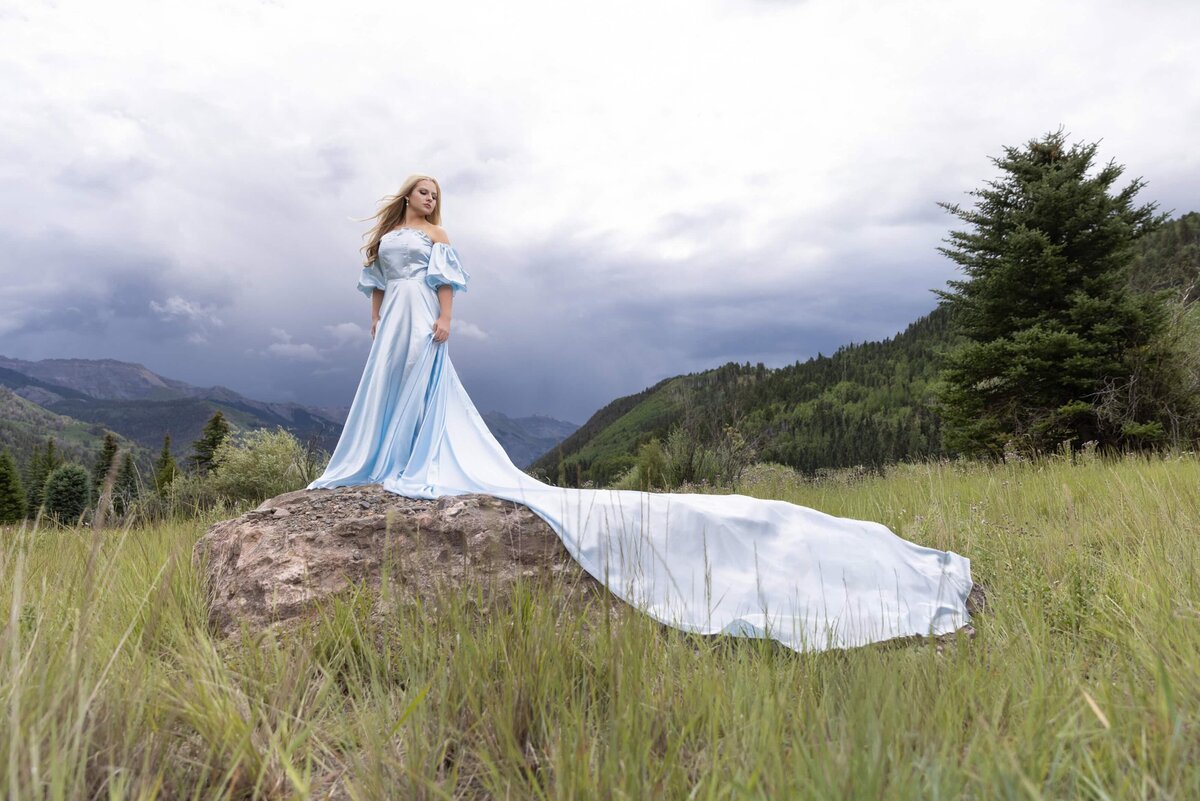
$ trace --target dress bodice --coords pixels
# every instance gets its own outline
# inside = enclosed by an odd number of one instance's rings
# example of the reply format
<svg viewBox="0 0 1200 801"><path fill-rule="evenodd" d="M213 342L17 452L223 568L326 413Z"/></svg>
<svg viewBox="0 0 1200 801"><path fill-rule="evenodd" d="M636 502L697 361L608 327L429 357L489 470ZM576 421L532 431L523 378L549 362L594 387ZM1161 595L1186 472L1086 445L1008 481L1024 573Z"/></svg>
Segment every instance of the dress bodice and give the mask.
<svg viewBox="0 0 1200 801"><path fill-rule="evenodd" d="M421 230L409 227L401 227L385 233L380 240L377 258L363 268L358 284L359 290L370 297L376 288L386 292L388 282L398 280L423 280L432 290L443 284L451 285L455 292L466 290L469 273L462 267L455 249L447 243L436 243Z"/></svg>
<svg viewBox="0 0 1200 801"><path fill-rule="evenodd" d="M392 230L382 236L379 246L378 259L385 281L406 278L416 278L427 272L434 243L424 232L414 228L405 227Z"/></svg>

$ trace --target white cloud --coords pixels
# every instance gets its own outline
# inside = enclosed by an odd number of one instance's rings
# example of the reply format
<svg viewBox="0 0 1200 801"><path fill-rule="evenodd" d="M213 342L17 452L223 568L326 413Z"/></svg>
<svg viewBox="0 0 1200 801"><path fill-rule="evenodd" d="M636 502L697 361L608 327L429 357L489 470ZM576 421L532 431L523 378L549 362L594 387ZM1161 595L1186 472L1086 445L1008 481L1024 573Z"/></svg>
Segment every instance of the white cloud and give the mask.
<svg viewBox="0 0 1200 801"><path fill-rule="evenodd" d="M459 319L453 321L451 325L451 330L452 334L462 337L479 341L487 340L490 336L482 329L473 323Z"/></svg>
<svg viewBox="0 0 1200 801"><path fill-rule="evenodd" d="M194 345L204 345L209 342L210 328L221 328L224 324L221 318L217 317L213 307L191 301L177 295L172 295L161 303L155 300L149 302L150 308L163 322L185 326L189 329L183 339L188 343Z"/></svg>
<svg viewBox="0 0 1200 801"><path fill-rule="evenodd" d="M150 307L163 321L184 320L204 325L210 325L219 327L224 324L221 319L217 317L213 308L187 300L177 295L169 296L163 304L154 300L150 300Z"/></svg>
<svg viewBox="0 0 1200 801"><path fill-rule="evenodd" d="M325 358L315 347L309 344L295 343L273 343L266 348L266 354L289 360L305 362L316 361L321 361Z"/></svg>
<svg viewBox="0 0 1200 801"><path fill-rule="evenodd" d="M300 362L321 362L326 358L326 354L311 344L294 342L293 337L288 331L280 328L272 328L270 332L275 341L262 350L259 355L266 358L277 358L289 361Z"/></svg>
<svg viewBox="0 0 1200 801"><path fill-rule="evenodd" d="M357 323L347 322L323 326L330 336L337 347L360 344L368 338L368 331Z"/></svg>

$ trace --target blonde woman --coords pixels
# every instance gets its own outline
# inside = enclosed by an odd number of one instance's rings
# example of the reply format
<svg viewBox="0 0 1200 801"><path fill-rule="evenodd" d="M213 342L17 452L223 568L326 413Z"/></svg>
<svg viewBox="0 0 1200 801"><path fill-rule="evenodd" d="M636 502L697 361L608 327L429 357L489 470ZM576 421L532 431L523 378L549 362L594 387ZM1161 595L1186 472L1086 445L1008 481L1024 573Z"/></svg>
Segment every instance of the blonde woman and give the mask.
<svg viewBox="0 0 1200 801"><path fill-rule="evenodd" d="M324 474L309 489L378 483L387 491L418 499L480 492L527 505L550 525L579 564L621 598L663 623L696 632L773 638L799 651L851 647L901 636L947 634L969 623L966 602L973 585L968 558L906 542L879 523L838 518L792 503L742 496L561 488L536 481L513 464L485 424L459 380L447 352L455 296L467 289L470 278L441 225L442 188L432 176L414 175L376 213L357 287L371 298L372 346L339 443Z"/></svg>

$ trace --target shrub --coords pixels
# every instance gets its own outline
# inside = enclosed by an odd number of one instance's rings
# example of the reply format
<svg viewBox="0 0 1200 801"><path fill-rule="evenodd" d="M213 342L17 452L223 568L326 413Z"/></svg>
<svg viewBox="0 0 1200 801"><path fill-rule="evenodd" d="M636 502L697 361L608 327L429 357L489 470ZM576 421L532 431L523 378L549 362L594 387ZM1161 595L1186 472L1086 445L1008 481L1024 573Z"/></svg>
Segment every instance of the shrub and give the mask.
<svg viewBox="0 0 1200 801"><path fill-rule="evenodd" d="M259 429L227 439L216 450L213 460L213 486L219 494L238 500L258 502L282 493L302 489L316 477L318 462L291 433L278 426L275 430Z"/></svg>
<svg viewBox="0 0 1200 801"><path fill-rule="evenodd" d="M210 515L219 515L231 510L233 505L215 489L215 477L211 474L203 475L178 472L172 481L159 491L150 494L142 503L141 510L148 518L161 520L172 519L206 517Z"/></svg>
<svg viewBox="0 0 1200 801"><path fill-rule="evenodd" d="M46 514L63 525L71 525L76 523L91 504L91 476L85 468L77 464L65 464L56 468L47 476L43 491Z"/></svg>

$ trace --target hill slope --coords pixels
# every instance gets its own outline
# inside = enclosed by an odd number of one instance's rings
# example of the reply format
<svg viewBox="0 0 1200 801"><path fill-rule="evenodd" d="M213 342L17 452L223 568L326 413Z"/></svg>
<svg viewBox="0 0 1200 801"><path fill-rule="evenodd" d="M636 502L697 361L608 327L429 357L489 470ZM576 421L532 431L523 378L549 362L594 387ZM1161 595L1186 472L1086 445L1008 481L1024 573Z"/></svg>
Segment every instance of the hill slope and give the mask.
<svg viewBox="0 0 1200 801"><path fill-rule="evenodd" d="M588 480L601 484L611 481L631 466L639 445L655 437L662 439L674 425L686 425L704 441L712 442L726 425L733 425L757 447L760 459L780 462L805 470L861 464L873 464L926 455L941 447L937 418L928 410L927 391L936 373L934 352L948 341L948 320L945 311L935 310L894 338L880 342L844 346L834 353L777 369L730 363L709 371L670 378L638 394L615 400L595 415L571 437L531 465L552 480L574 486Z"/></svg>
<svg viewBox="0 0 1200 801"><path fill-rule="evenodd" d="M931 403L931 387L938 374L938 352L952 344L949 315L940 306L891 339L842 347L833 354L775 369L730 363L708 371L669 378L637 394L616 399L597 412L576 433L536 460L530 468L553 481L576 486L588 480L602 485L613 480L632 465L639 446L655 437L662 438L676 425L685 425L705 446L714 442L725 425L732 425L758 449L758 459L779 462L805 471L859 465L877 465L942 453L940 422ZM1191 211L1141 241L1130 274L1130 286L1139 291L1171 289L1193 301L1200 296L1200 213Z"/></svg>
<svg viewBox="0 0 1200 801"><path fill-rule="evenodd" d="M0 449L8 447L22 470L35 444L42 445L51 436L66 459L90 466L103 441L105 430L103 426L86 423L48 410L18 395L9 386L0 386ZM149 464L150 455L146 450L135 448L135 457L140 464ZM131 445L126 438L120 437L121 446Z"/></svg>

